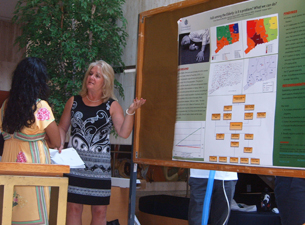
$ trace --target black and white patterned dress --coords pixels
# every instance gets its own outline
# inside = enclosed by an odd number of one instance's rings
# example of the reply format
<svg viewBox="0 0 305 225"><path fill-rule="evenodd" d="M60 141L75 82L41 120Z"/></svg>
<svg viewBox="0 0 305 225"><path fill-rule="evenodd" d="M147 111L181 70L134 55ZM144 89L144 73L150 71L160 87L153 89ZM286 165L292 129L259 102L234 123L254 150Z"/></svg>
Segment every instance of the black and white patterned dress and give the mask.
<svg viewBox="0 0 305 225"><path fill-rule="evenodd" d="M110 99L106 102L98 106L87 106L82 102L82 97L78 95L79 96L74 96L74 100L71 111L71 135L68 146L75 148L82 159L85 163L86 168L82 169L77 169L71 168L70 173L66 175L69 179L68 196L68 202L92 205L108 205L109 203L111 190L111 159L110 150L109 135L113 125L109 110L111 105L114 100Z"/></svg>

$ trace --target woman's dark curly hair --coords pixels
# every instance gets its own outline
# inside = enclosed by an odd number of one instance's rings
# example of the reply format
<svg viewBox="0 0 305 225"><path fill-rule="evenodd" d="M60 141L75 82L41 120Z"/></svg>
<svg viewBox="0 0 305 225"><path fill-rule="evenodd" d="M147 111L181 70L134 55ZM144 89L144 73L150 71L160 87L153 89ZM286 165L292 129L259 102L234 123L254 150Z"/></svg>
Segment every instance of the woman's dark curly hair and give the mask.
<svg viewBox="0 0 305 225"><path fill-rule="evenodd" d="M48 78L45 60L38 58L34 57L30 57L22 60L17 66L13 74L11 90L5 107L5 111L2 126L3 131L5 131L11 134L17 131L21 131L25 127L29 127L35 122L35 118L34 114L37 108L36 103L37 99L47 100L49 95Z"/></svg>

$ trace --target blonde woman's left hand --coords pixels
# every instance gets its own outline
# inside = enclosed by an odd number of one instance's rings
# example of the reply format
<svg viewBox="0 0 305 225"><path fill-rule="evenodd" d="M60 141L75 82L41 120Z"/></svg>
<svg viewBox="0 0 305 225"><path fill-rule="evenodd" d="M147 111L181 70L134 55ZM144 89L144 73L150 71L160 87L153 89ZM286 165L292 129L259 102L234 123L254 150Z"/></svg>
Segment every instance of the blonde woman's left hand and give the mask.
<svg viewBox="0 0 305 225"><path fill-rule="evenodd" d="M129 114L134 114L136 110L142 106L144 103L145 105L146 99L140 98L142 99L139 99L135 98L132 104L129 106L128 111Z"/></svg>

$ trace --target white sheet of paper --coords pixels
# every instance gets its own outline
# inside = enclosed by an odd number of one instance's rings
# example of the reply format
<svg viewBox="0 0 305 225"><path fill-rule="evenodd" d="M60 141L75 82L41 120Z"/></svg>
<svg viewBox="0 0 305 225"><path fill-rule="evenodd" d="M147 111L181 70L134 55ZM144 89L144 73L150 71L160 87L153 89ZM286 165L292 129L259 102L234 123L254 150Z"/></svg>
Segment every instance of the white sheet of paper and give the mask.
<svg viewBox="0 0 305 225"><path fill-rule="evenodd" d="M85 168L84 162L82 160L75 149L73 148L65 148L67 149L63 149L61 153L57 152L59 151L55 149L49 149L51 158L52 164L69 165L71 169L72 168Z"/></svg>

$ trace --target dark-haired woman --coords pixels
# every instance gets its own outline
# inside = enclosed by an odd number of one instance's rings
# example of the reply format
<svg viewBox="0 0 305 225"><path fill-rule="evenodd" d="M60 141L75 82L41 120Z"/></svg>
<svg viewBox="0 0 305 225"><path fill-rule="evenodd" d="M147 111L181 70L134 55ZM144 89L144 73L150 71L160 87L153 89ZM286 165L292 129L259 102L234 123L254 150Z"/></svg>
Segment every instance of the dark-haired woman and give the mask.
<svg viewBox="0 0 305 225"><path fill-rule="evenodd" d="M0 129L5 140L2 158L2 162L36 163L43 164L50 164L49 147L56 148L60 148L60 135L51 109L47 101L49 91L47 83L48 79L45 62L40 58L24 58L17 66L14 72L9 96L2 105L0 113ZM13 213L12 224L48 224L49 198L49 187L23 187L15 187L13 198Z"/></svg>

